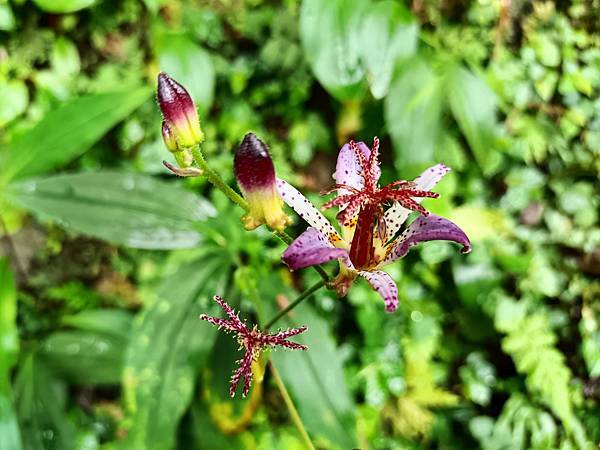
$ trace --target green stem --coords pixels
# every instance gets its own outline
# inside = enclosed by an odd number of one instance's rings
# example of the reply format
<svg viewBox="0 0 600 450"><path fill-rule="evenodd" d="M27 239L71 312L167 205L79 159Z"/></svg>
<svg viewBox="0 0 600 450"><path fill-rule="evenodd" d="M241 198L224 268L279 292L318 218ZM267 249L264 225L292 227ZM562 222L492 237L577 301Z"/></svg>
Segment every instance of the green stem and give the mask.
<svg viewBox="0 0 600 450"><path fill-rule="evenodd" d="M292 421L298 430L307 448L311 450L316 450L310 438L294 404L279 374L271 360L269 364L274 380L283 398L290 415Z"/></svg>
<svg viewBox="0 0 600 450"><path fill-rule="evenodd" d="M209 167L203 156L199 146L192 147L193 156L199 168L202 170L204 174L211 183L220 190L230 199L247 212L249 209L248 202L229 186L223 180L214 170Z"/></svg>
<svg viewBox="0 0 600 450"><path fill-rule="evenodd" d="M264 326L265 330L267 330L276 322L282 317L319 289L325 285L325 280L321 280L315 284L307 289L302 293L292 302L285 308L278 313L269 321Z"/></svg>

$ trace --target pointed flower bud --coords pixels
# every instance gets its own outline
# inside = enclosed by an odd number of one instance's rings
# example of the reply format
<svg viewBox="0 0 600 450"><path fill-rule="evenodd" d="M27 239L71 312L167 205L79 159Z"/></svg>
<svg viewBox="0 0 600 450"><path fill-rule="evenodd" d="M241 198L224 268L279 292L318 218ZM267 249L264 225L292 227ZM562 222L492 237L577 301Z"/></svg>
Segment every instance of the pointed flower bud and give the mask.
<svg viewBox="0 0 600 450"><path fill-rule="evenodd" d="M158 76L158 81L157 98L165 123L176 143L178 148L182 148L192 147L200 143L204 140L204 135L200 127L200 123L195 105L191 97L185 88L166 74L162 72ZM167 147L171 151L172 144L165 141ZM163 138L165 128L163 125Z"/></svg>
<svg viewBox="0 0 600 450"><path fill-rule="evenodd" d="M241 219L246 229L251 230L265 223L272 229L283 231L291 221L282 210L283 202L277 190L274 166L266 145L252 133L247 133L234 157L234 172L239 186L250 207L249 212Z"/></svg>

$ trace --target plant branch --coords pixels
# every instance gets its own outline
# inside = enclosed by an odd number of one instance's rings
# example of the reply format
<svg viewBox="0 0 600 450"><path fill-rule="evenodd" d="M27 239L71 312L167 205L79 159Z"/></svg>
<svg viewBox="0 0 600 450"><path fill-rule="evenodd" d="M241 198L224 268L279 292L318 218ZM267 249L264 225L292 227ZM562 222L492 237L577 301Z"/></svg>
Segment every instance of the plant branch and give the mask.
<svg viewBox="0 0 600 450"><path fill-rule="evenodd" d="M223 180L214 170L209 167L203 156L199 146L192 147L192 153L195 160L199 167L210 182L216 187L224 193L227 197L246 211L250 209L245 199L236 192L227 184Z"/></svg>
<svg viewBox="0 0 600 450"><path fill-rule="evenodd" d="M264 326L265 330L267 330L282 317L286 314L319 289L325 285L325 280L321 280L315 284L307 289L303 292L292 302L278 313L270 320Z"/></svg>
<svg viewBox="0 0 600 450"><path fill-rule="evenodd" d="M307 448L311 450L316 450L310 438L294 404L279 374L272 361L269 361L269 365L274 379L279 390L283 398L291 418Z"/></svg>

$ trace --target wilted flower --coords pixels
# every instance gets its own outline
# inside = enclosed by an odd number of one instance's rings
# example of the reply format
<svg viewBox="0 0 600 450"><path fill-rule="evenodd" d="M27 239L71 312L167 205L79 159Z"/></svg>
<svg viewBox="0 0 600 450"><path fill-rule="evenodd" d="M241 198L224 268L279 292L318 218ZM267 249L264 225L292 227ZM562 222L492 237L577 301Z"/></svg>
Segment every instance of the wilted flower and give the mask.
<svg viewBox="0 0 600 450"><path fill-rule="evenodd" d="M245 229L252 230L265 223L271 228L282 232L291 221L283 211L283 203L277 189L274 166L266 145L252 133L247 133L236 152L234 160L234 170L237 182L249 206L250 210L242 219Z"/></svg>
<svg viewBox="0 0 600 450"><path fill-rule="evenodd" d="M200 123L195 105L191 97L185 88L165 73L161 72L158 76L158 80L157 99L164 119L163 126L163 138L170 151L177 151L194 146L201 143L204 139L204 135L200 127ZM165 130L169 138L165 140Z"/></svg>
<svg viewBox="0 0 600 450"><path fill-rule="evenodd" d="M261 331L255 326L251 329L247 327L245 323L240 320L237 313L220 296L214 296L214 300L218 303L228 317L228 319L222 319L202 314L199 318L228 331L235 333L241 348L245 348L245 355L238 361L239 367L234 372L231 378L230 385L230 394L233 398L238 383L242 377L244 378L243 397L247 396L252 379L252 364L258 357L262 351L269 347L274 348L278 346L293 349L308 350L305 345L287 341L288 338L299 334L307 330L307 326L280 331L274 334L269 334Z"/></svg>
<svg viewBox="0 0 600 450"><path fill-rule="evenodd" d="M436 240L449 240L461 244L463 253L470 251L470 241L464 232L453 222L427 212L419 203L426 197L438 197L430 191L450 169L441 163L428 169L412 182L400 180L382 188L377 187L380 174L378 164L378 141L376 137L372 152L363 142L346 144L340 151L334 176L337 183L332 190L338 190L338 197L324 205L325 208L339 205L340 211L337 217L343 229L342 236L329 222L301 193L283 180L278 180L278 188L283 200L308 222L311 226L290 245L283 255L283 260L290 269L294 270L336 259L340 259L340 273L333 284L342 296L357 276L365 278L383 299L388 312L394 311L398 304L398 293L396 284L388 274L378 269L405 256L411 247L421 242ZM412 210L421 214L402 233L397 234ZM391 207L384 211L383 206L391 203Z"/></svg>

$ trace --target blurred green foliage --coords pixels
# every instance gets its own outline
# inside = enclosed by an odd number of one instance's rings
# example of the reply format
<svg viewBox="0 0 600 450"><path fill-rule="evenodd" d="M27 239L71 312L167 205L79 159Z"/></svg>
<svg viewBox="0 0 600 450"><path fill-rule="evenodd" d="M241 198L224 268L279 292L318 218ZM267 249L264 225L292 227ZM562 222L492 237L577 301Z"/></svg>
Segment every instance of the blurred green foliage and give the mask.
<svg viewBox="0 0 600 450"><path fill-rule="evenodd" d="M221 294L253 321L264 321L318 276L310 270L291 276L279 262L284 246L263 229L248 234L239 225L240 212L202 181L169 178L160 162L170 157L160 139L160 117L151 93L155 74L163 69L187 87L197 103L207 139L203 149L210 164L232 183L232 151L247 131L254 131L271 146L279 175L310 193L330 185L337 149L349 138L382 138L383 179L409 178L436 161L454 168L437 189L443 196L426 207L459 223L473 240L473 252L465 258L444 242L424 245L390 270L399 287L401 304L396 314L386 314L376 294L359 282L344 300L322 290L293 312L288 325L308 324L310 330L298 340L311 346L306 354L278 352L272 357L317 448L406 449L589 449L600 443L600 96L600 4L597 0L551 1L239 0L0 0L0 213L4 238L1 251L13 260L0 260L0 450L40 449L299 449L304 447L269 372L247 400L227 398L227 380L238 353L233 342L196 320L200 312L213 313L210 296Z"/></svg>

